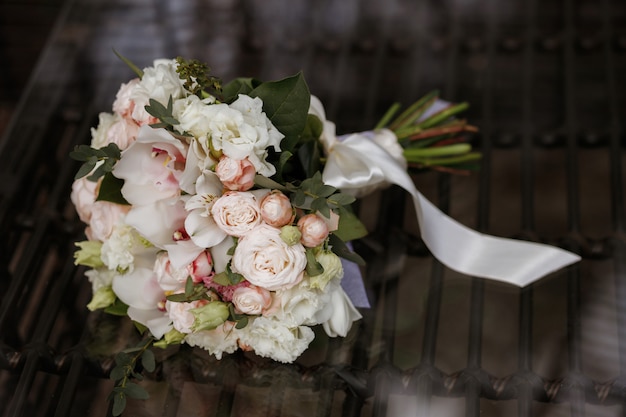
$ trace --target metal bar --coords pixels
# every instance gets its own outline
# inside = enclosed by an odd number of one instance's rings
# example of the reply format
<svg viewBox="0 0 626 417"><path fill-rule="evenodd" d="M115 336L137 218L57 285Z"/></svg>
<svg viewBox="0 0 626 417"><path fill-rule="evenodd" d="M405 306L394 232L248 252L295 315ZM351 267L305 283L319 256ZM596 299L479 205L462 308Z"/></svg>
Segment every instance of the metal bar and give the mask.
<svg viewBox="0 0 626 417"><path fill-rule="evenodd" d="M576 115L576 86L575 71L576 67L574 47L575 38L574 15L574 6L572 0L564 0L564 46L563 50L564 86L564 102L566 137L567 143L566 147L567 167L568 228L571 233L580 232L580 213L578 188L579 182L578 154L576 134L577 130ZM567 305L567 319L568 327L567 338L569 365L569 371L574 379L582 372L581 342L580 283L579 269L573 267L568 270ZM571 395L570 411L573 417L584 416L585 390L575 383ZM572 248L575 252L578 248Z"/></svg>

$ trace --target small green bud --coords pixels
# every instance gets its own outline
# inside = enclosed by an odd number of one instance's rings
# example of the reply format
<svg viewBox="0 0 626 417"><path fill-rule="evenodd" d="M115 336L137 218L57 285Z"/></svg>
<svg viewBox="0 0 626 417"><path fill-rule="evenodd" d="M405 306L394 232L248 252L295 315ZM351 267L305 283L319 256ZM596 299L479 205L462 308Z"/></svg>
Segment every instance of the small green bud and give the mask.
<svg viewBox="0 0 626 417"><path fill-rule="evenodd" d="M164 338L154 343L154 346L165 349L167 346L172 345L179 344L185 339L185 334L180 332L175 329L171 329L169 332L165 333Z"/></svg>
<svg viewBox="0 0 626 417"><path fill-rule="evenodd" d="M302 235L300 231L297 226L287 225L281 228L280 235L281 238L287 245L292 246L300 242Z"/></svg>
<svg viewBox="0 0 626 417"><path fill-rule="evenodd" d="M194 316L195 320L192 327L192 331L209 330L214 329L225 322L229 316L229 309L226 303L218 301L212 301L200 307L189 310Z"/></svg>
<svg viewBox="0 0 626 417"><path fill-rule="evenodd" d="M76 242L75 245L80 248L74 254L75 261L74 262L75 265L81 265L96 268L102 267L104 265L101 259L101 253L102 243L98 241L84 241L80 242Z"/></svg>
<svg viewBox="0 0 626 417"><path fill-rule="evenodd" d="M86 307L91 311L95 311L95 310L108 307L114 303L116 299L116 295L113 291L111 286L103 286L98 289L93 295L92 299Z"/></svg>

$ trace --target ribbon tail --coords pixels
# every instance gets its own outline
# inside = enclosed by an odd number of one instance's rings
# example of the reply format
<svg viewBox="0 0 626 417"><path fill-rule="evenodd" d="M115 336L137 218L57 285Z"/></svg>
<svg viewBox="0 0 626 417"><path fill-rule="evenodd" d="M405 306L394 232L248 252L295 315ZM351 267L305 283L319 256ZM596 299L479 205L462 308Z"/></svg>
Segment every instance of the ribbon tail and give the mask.
<svg viewBox="0 0 626 417"><path fill-rule="evenodd" d="M342 158L330 155L327 162L328 172L338 172L332 165L348 158L358 159L360 166L369 166L377 175L382 171L385 181L400 186L412 195L422 239L435 257L449 268L466 275L497 280L523 287L550 273L580 260L579 256L559 248L543 244L496 237L480 233L461 224L443 213L416 189L410 176L386 151L363 135L356 134L347 138L335 148L333 153L344 154ZM323 181L340 189L348 188L354 190L372 184L355 182L349 176L325 175ZM360 174L359 178L366 177Z"/></svg>

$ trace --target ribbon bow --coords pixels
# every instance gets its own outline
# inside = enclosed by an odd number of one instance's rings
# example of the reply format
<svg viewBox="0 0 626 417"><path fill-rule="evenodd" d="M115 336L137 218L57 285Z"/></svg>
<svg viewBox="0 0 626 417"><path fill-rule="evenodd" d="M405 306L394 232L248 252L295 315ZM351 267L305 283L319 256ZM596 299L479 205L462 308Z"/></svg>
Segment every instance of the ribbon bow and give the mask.
<svg viewBox="0 0 626 417"><path fill-rule="evenodd" d="M580 256L550 245L497 237L477 232L459 223L442 212L419 192L407 172L404 164L377 143L394 133L386 129L376 131L351 134L336 138L334 123L325 120L324 108L316 97L311 98L311 113L316 114L324 123L323 141L327 152L327 160L322 176L324 182L345 192L357 195L362 189L388 184L394 184L400 186L412 196L422 239L433 255L449 268L467 275L501 281L523 287L532 283L548 274L580 260Z"/></svg>

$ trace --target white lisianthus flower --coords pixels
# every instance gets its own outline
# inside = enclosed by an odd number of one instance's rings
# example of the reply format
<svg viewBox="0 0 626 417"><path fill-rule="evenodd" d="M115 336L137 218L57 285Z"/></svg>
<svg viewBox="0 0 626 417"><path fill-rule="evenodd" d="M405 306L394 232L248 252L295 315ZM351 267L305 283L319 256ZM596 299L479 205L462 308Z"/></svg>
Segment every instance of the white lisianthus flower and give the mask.
<svg viewBox="0 0 626 417"><path fill-rule="evenodd" d="M327 320L322 322L323 327L328 336L333 337L341 336L345 337L350 329L353 322L362 318L362 316L353 304L348 296L340 285L336 284L327 290L331 298L324 309L317 314L320 321L327 317Z"/></svg>
<svg viewBox="0 0 626 417"><path fill-rule="evenodd" d="M114 227L112 232L108 239L103 244L101 250L101 257L102 261L110 270L125 271L132 272L134 265L136 256L151 250L145 246L144 242L134 228L124 223L118 223Z"/></svg>
<svg viewBox="0 0 626 417"><path fill-rule="evenodd" d="M304 247L300 244L289 246L280 236L280 229L261 223L240 239L233 255L232 262L232 270L241 274L252 284L272 291L289 288L299 283L303 276L307 261Z"/></svg>
<svg viewBox="0 0 626 417"><path fill-rule="evenodd" d="M297 285L289 289L276 291L273 296L272 317L288 326L295 327L303 325L310 326L316 325L320 323L317 316L319 311L323 309L330 300L330 296L321 290L311 287L308 281L304 280Z"/></svg>
<svg viewBox="0 0 626 417"><path fill-rule="evenodd" d="M143 75L140 82L134 87L130 93L130 99L134 101L134 107L132 111L132 118L142 124L148 123L152 117L145 111L145 106L149 104L149 100L153 99L166 106L170 98L177 100L189 94L184 88L184 82L176 71L177 65L176 60L163 59L155 60L152 67L143 68Z"/></svg>
<svg viewBox="0 0 626 417"><path fill-rule="evenodd" d="M184 342L192 346L200 347L206 350L213 355L220 361L224 353L229 354L235 352L238 348L238 339L241 331L235 328L233 322L227 322L212 330L197 331L186 335Z"/></svg>
<svg viewBox="0 0 626 417"><path fill-rule="evenodd" d="M286 363L290 363L294 361L306 350L310 343L314 338L314 333L312 329L306 326L290 327L279 321L261 316L254 319L250 324L240 331L240 343L254 350L257 355L263 357L268 357L279 362Z"/></svg>
<svg viewBox="0 0 626 417"><path fill-rule="evenodd" d="M113 278L116 274L115 272L110 270L106 268L99 268L95 269L91 269L85 272L85 276L87 277L89 281L92 285L92 291L93 293L97 292L100 288L107 287L111 286Z"/></svg>
<svg viewBox="0 0 626 417"><path fill-rule="evenodd" d="M316 254L316 259L323 268L323 272L315 276L309 277L309 281L312 288L317 288L324 290L326 286L331 280L336 279L340 280L343 276L344 272L341 260L336 254L328 250L323 250Z"/></svg>

